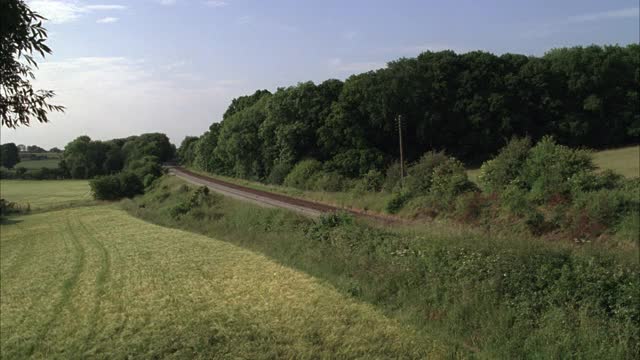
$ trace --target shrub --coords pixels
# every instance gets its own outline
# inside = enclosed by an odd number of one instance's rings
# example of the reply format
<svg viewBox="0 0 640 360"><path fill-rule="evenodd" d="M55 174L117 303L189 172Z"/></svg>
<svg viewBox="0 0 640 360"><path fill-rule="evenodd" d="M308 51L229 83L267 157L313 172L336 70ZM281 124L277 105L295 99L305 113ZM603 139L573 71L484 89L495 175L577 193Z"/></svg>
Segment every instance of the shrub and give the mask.
<svg viewBox="0 0 640 360"><path fill-rule="evenodd" d="M311 159L307 160L304 160L295 165L289 174L285 177L284 184L287 186L294 187L300 189L309 189L312 184L309 180L313 178L322 168L322 164L316 160Z"/></svg>
<svg viewBox="0 0 640 360"><path fill-rule="evenodd" d="M430 151L424 154L419 161L408 168L408 175L405 181L405 190L415 195L423 195L428 193L431 188L433 177L433 173L436 168L442 164L450 160L450 158L443 152Z"/></svg>
<svg viewBox="0 0 640 360"><path fill-rule="evenodd" d="M441 198L446 201L453 201L455 197L463 193L477 190L477 187L468 178L463 164L455 158L448 158L447 160L434 168L431 181L432 182L430 190L431 194Z"/></svg>
<svg viewBox="0 0 640 360"><path fill-rule="evenodd" d="M92 179L89 184L92 192L95 199L102 200L116 200L126 197L130 198L144 192L144 186L141 180L136 174L128 172L124 172L119 174L103 176Z"/></svg>
<svg viewBox="0 0 640 360"><path fill-rule="evenodd" d="M174 206L169 209L170 216L175 219L176 219L199 208L203 206L210 207L219 201L219 198L211 195L209 189L205 186L201 186L191 195L189 199L181 202Z"/></svg>
<svg viewBox="0 0 640 360"><path fill-rule="evenodd" d="M312 181L314 183L310 186L315 190L333 192L344 190L347 182L343 176L336 172L317 172Z"/></svg>
<svg viewBox="0 0 640 360"><path fill-rule="evenodd" d="M481 167L481 172L478 178L483 190L490 192L496 192L501 190L519 177L522 167L528 156L531 146L531 140L528 138L519 139L514 137L505 147L501 149L498 155L494 158L484 163Z"/></svg>
<svg viewBox="0 0 640 360"><path fill-rule="evenodd" d="M411 193L399 191L401 192L395 192L392 197L386 205L385 209L388 213L393 214L399 212L411 197Z"/></svg>
<svg viewBox="0 0 640 360"><path fill-rule="evenodd" d="M584 192L590 192L605 189L613 189L622 185L624 180L623 176L616 173L610 170L606 170L601 173L585 172L578 173L569 179L571 195L575 197Z"/></svg>
<svg viewBox="0 0 640 360"><path fill-rule="evenodd" d="M305 229L305 234L307 238L316 241L327 241L331 235L331 230L342 226L354 224L354 216L345 212L333 212L322 214L312 225Z"/></svg>
<svg viewBox="0 0 640 360"><path fill-rule="evenodd" d="M157 178L157 177L152 174L149 174L145 175L143 182L144 187L147 188L151 187L153 183Z"/></svg>
<svg viewBox="0 0 640 360"><path fill-rule="evenodd" d="M340 153L333 157L326 165L328 171L335 171L344 176L353 178L362 176L372 169L380 169L384 164L384 153L383 153L376 149L351 149Z"/></svg>
<svg viewBox="0 0 640 360"><path fill-rule="evenodd" d="M288 175L292 168L290 164L281 163L279 164L275 164L271 170L266 180L270 184L278 185L282 185L287 175Z"/></svg>
<svg viewBox="0 0 640 360"><path fill-rule="evenodd" d="M486 213L492 205L492 200L481 192L469 192L457 197L455 204L455 217L460 220L466 222L475 222L484 217L488 216Z"/></svg>
<svg viewBox="0 0 640 360"><path fill-rule="evenodd" d="M557 194L570 194L570 181L571 177L576 176L593 171L594 167L590 153L584 150L578 150L569 148L565 146L556 144L552 137L544 137L530 150L529 155L524 164L521 179L526 186L531 190L529 195L531 200L537 203L543 203L549 200L553 196Z"/></svg>
<svg viewBox="0 0 640 360"><path fill-rule="evenodd" d="M123 197L121 193L120 181L118 175L110 175L106 176L103 176L92 179L89 183L92 192L95 199L104 200L115 200Z"/></svg>
<svg viewBox="0 0 640 360"><path fill-rule="evenodd" d="M144 186L141 180L136 174L128 172L124 172L117 175L120 182L120 191L121 197L126 197L130 198L136 195L144 193ZM147 175L152 175L151 173Z"/></svg>
<svg viewBox="0 0 640 360"><path fill-rule="evenodd" d="M399 162L394 162L386 169L385 174L385 178L382 187L383 190L390 192L396 189L401 180L400 171L401 171Z"/></svg>
<svg viewBox="0 0 640 360"><path fill-rule="evenodd" d="M20 178L27 172L27 169L23 167L18 167L15 172L17 177L21 177Z"/></svg>

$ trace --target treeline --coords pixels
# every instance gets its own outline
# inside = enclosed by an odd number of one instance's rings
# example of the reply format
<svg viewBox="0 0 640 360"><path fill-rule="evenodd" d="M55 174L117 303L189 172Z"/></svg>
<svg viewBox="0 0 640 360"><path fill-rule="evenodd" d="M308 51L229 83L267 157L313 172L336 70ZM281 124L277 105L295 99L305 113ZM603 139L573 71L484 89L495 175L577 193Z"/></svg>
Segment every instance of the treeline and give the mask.
<svg viewBox="0 0 640 360"><path fill-rule="evenodd" d="M325 170L349 177L361 176L373 169L382 169L399 158L397 115L402 116L406 160L411 163L429 150L442 150L466 162L479 162L493 156L512 136L529 137L535 141L549 134L562 144L595 148L611 147L637 142L640 131L640 112L638 100L640 84L640 45L596 46L553 49L541 57L507 54L499 56L479 51L459 55L451 51L426 52L415 58L403 58L389 63L386 68L349 77L346 81L328 80L320 84L306 82L271 93L265 90L235 99L225 113L221 122L212 124L208 132L197 138L188 136L181 145L179 154L183 162L215 173L258 180L283 179L278 174L285 173L302 159L314 159L322 162Z"/></svg>
<svg viewBox="0 0 640 360"><path fill-rule="evenodd" d="M165 134L157 133L151 133L119 139L114 139L106 141L94 140L87 136L81 136L67 144L62 154L58 168L50 169L45 168L28 170L24 168L19 168L14 171L3 170L0 174L0 178L10 178L44 180L49 179L92 179L90 184L95 197L99 199L111 200L123 197L130 197L143 192L145 187L149 186L155 179L162 175L162 163L174 158L176 150ZM3 159L8 158L4 154L17 154L17 149L14 143L3 147Z"/></svg>

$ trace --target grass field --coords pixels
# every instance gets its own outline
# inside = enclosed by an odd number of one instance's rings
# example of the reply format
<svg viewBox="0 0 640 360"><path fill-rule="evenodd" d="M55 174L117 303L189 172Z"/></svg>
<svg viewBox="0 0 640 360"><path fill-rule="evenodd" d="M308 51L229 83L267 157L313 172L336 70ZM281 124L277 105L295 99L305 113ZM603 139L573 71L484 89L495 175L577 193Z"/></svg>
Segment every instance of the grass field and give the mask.
<svg viewBox="0 0 640 360"><path fill-rule="evenodd" d="M17 202L23 204L30 204L32 210L40 210L55 207L62 207L77 204L82 204L91 202L90 188L87 180L0 180L0 196L8 201Z"/></svg>
<svg viewBox="0 0 640 360"><path fill-rule="evenodd" d="M259 359L290 358L407 358L444 357L446 349L407 326L387 317L370 305L359 302L338 292L331 286L310 276L283 266L261 255L212 238L150 224L129 215L114 204L61 210L18 217L0 226L0 326L2 359L43 358L236 358ZM2 182L2 189L12 196L12 201L25 202L49 194L40 204L54 207L70 198L85 198L86 182L57 182L44 190L42 185L55 182Z"/></svg>
<svg viewBox="0 0 640 360"><path fill-rule="evenodd" d="M601 151L594 153L594 163L601 169L609 169L627 177L640 177L640 146L633 146L624 148Z"/></svg>

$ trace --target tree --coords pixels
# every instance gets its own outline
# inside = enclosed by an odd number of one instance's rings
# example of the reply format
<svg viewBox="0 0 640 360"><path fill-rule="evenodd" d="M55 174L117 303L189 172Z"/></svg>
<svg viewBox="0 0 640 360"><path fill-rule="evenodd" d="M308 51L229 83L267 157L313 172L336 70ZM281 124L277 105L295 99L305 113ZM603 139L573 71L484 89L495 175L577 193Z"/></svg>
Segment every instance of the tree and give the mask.
<svg viewBox="0 0 640 360"><path fill-rule="evenodd" d="M13 143L7 143L0 146L0 156L2 165L6 168L11 169L19 162L18 150L17 146Z"/></svg>
<svg viewBox="0 0 640 360"><path fill-rule="evenodd" d="M52 153L62 153L62 150L56 147L54 147L50 149L49 152Z"/></svg>
<svg viewBox="0 0 640 360"><path fill-rule="evenodd" d="M0 114L1 124L11 128L23 125L28 126L33 119L42 122L48 122L48 112L55 111L64 112L64 106L53 105L48 102L55 94L50 90L34 90L30 80L35 79L33 68L37 68L37 64L34 58L34 53L38 53L43 57L51 53L51 49L45 44L47 37L46 29L42 25L43 17L33 11L21 0L2 0L0 4L0 86Z"/></svg>
<svg viewBox="0 0 640 360"><path fill-rule="evenodd" d="M29 145L31 146L27 146L27 152L36 153L45 153L46 151L46 150L36 145Z"/></svg>

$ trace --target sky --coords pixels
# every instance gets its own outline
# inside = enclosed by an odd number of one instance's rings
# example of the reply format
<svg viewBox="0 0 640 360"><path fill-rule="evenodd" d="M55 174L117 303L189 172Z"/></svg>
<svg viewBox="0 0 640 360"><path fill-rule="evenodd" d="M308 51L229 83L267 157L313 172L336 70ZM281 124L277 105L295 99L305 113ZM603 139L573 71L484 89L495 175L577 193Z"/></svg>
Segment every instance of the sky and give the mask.
<svg viewBox="0 0 640 360"><path fill-rule="evenodd" d="M450 49L459 53L482 50L500 54L507 52L541 56L549 49L567 46L639 43L640 39L638 0L483 0L381 0L271 0L33 0L26 3L50 20L45 22L53 54L41 59L35 87L57 91L53 103L64 105L67 112L51 114L49 123L32 125L14 130L2 127L0 137L1 142L62 148L70 141L81 135L103 140L150 132L164 132L177 146L186 135L200 135L214 122L218 122L232 99L262 89L274 90L308 80L318 83L330 78L346 79L350 75L384 67L387 62L402 57L413 57L424 51Z"/></svg>

